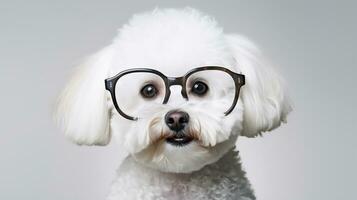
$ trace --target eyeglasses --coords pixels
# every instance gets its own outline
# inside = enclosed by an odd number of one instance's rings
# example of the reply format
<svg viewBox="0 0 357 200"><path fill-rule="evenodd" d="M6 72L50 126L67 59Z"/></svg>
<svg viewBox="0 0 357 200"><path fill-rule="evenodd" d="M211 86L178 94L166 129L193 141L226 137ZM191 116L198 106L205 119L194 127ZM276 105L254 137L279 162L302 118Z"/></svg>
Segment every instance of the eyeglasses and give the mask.
<svg viewBox="0 0 357 200"><path fill-rule="evenodd" d="M136 120L140 117L140 113L143 110L147 111L156 106L166 104L169 100L171 93L170 87L176 85L181 86L181 94L189 103L209 105L204 103L210 103L214 102L219 103L222 108L222 113L226 115L230 114L233 110L238 100L240 88L245 84L245 76L234 72L226 68L217 66L205 66L192 69L183 76L179 77L168 77L156 70L147 68L136 68L125 70L114 76L105 80L105 88L110 92L114 106L120 115L129 120Z"/></svg>

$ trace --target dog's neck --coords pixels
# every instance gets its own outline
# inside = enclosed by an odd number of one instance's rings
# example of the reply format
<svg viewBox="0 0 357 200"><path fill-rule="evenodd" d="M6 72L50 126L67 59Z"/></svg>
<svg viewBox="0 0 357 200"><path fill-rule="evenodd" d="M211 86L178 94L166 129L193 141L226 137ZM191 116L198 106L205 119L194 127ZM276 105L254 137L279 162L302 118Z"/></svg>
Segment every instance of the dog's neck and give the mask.
<svg viewBox="0 0 357 200"><path fill-rule="evenodd" d="M249 182L245 176L245 172L242 170L239 158L238 153L232 149L226 153L223 157L213 164L208 165L197 171L190 173L169 173L150 168L137 162L130 156L125 159L119 169L117 178L114 182L109 197L120 194L124 199L132 199L132 194L139 195L140 191L135 191L139 188L145 188L143 193L154 194L153 198L147 198L147 197L136 196L139 199L205 199L243 199L242 197L249 199L255 199ZM129 198L124 198L125 194Z"/></svg>

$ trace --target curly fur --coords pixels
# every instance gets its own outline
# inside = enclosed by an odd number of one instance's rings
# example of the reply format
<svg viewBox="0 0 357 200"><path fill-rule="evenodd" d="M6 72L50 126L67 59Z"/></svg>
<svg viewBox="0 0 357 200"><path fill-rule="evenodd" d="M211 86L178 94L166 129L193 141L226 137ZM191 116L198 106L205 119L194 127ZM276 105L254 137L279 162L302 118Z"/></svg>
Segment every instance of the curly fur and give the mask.
<svg viewBox="0 0 357 200"><path fill-rule="evenodd" d="M118 171L117 178L113 183L107 200L128 199L157 200L163 200L167 199L174 200L188 199L197 200L205 200L209 199L214 200L251 200L255 199L253 192L249 182L245 176L245 172L243 171L238 157L238 153L232 149L215 163L204 167L199 171L188 174L176 173L167 173L152 169L145 168L141 165L137 165L135 161L130 157L126 159ZM140 179L134 179L131 177L140 177Z"/></svg>
<svg viewBox="0 0 357 200"><path fill-rule="evenodd" d="M127 159L122 163L107 199L231 199L256 199L242 169L237 156L233 150L238 136L254 137L279 126L286 118L291 109L283 81L274 71L256 46L246 38L235 34L225 34L214 19L194 9L158 9L135 16L118 31L118 35L111 44L87 59L76 71L59 98L55 115L57 123L63 130L68 138L80 145L107 145L113 137L122 148L122 153L128 154ZM235 72L244 74L246 78L246 85L242 87L238 103L232 113L227 116L223 115L222 108L229 101L227 95L209 102L190 103L181 97L180 88L171 87L170 101L164 105L160 103L140 106L134 111L142 116L139 121L130 121L120 116L113 106L110 95L104 90L104 79L111 77L125 69L136 67L147 67L156 69L169 76L181 76L192 68L207 65L223 66ZM164 123L164 117L167 112L174 109L185 110L190 116L190 122L186 133L195 139L187 145L179 147L167 143L164 139L173 134ZM211 84L218 85L222 90L229 84L220 77L213 77ZM142 104L139 96L134 96L124 103ZM129 84L124 87L129 91L137 91L137 85ZM217 95L222 95L221 91L211 91Z"/></svg>

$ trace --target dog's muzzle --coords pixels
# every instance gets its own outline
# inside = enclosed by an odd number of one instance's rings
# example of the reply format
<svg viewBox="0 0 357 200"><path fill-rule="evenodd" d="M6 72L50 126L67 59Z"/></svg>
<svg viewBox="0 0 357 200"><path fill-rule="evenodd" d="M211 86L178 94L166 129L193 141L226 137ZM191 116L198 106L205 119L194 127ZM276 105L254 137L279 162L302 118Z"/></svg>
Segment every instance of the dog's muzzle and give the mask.
<svg viewBox="0 0 357 200"><path fill-rule="evenodd" d="M166 141L171 144L177 146L183 146L189 143L194 139L185 133L185 129L187 126L189 122L189 114L183 111L173 110L168 112L165 116L165 122L169 129L175 133L173 136L167 138Z"/></svg>

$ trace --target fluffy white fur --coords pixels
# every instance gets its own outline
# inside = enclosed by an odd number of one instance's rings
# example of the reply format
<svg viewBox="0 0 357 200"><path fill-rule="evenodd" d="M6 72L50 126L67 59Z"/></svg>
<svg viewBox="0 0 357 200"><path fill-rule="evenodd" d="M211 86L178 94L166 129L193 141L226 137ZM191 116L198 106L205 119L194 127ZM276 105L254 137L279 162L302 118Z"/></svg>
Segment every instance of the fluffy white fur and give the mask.
<svg viewBox="0 0 357 200"><path fill-rule="evenodd" d="M79 144L92 145L106 145L113 136L129 155L122 164L107 200L122 199L255 199L252 189L241 168L238 157L233 150L238 136L254 137L266 131L270 131L284 122L291 109L282 81L269 65L254 44L242 36L224 34L214 19L190 8L177 10L173 9L160 9L134 16L129 22L120 29L112 44L90 57L78 67L71 80L60 96L55 116L58 123L68 138ZM111 77L125 69L137 67L147 67L156 69L169 76L181 76L192 68L207 65L223 66L245 75L247 84L242 87L238 103L230 115L224 117L220 107L227 99L223 98L210 104L191 104L183 99L180 93L180 88L171 87L171 96L168 104L141 108L136 111L144 116L139 121L130 121L120 116L114 108L109 93L104 88L104 79ZM197 139L183 147L174 146L161 139L173 134L164 123L164 114L173 109L185 110L190 116L189 130ZM131 101L139 101L136 97Z"/></svg>

